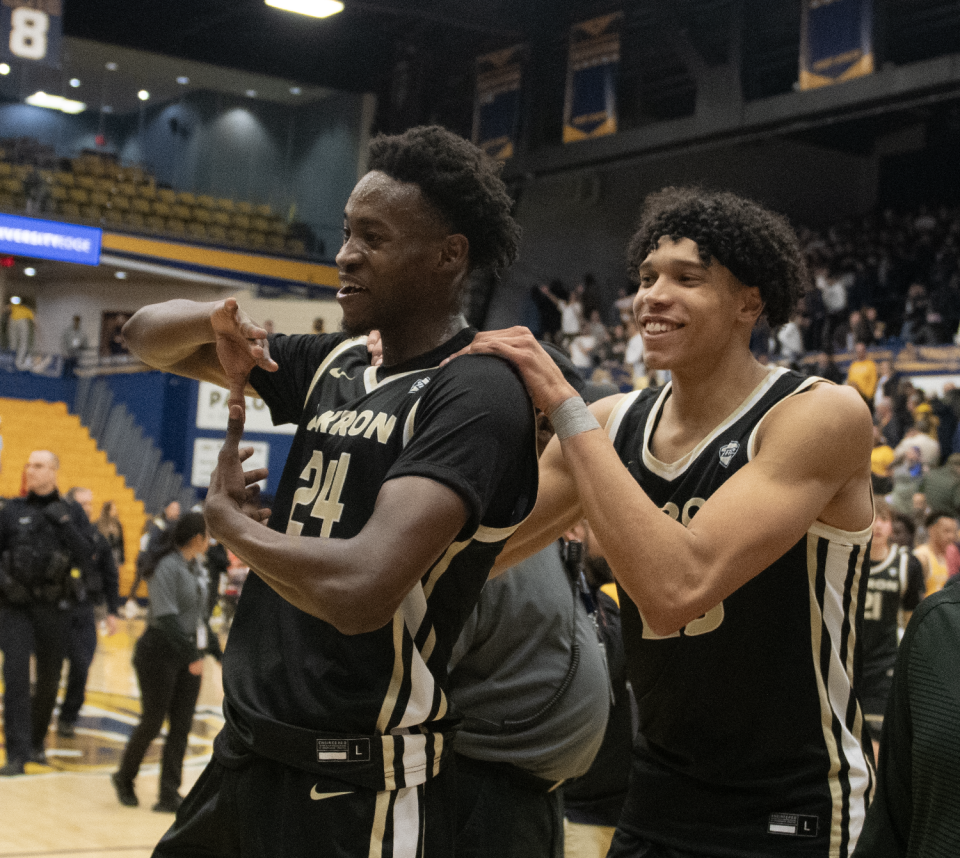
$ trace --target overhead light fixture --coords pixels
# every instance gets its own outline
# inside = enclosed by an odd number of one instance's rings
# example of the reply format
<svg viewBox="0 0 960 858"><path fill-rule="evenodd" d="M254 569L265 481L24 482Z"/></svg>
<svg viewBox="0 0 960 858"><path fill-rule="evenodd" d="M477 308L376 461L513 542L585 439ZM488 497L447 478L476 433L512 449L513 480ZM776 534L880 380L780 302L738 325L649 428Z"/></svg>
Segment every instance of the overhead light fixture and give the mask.
<svg viewBox="0 0 960 858"><path fill-rule="evenodd" d="M9 300L10 300L10 304L17 305L21 304L22 300L19 296L11 296Z"/></svg>
<svg viewBox="0 0 960 858"><path fill-rule="evenodd" d="M109 105L104 105L101 109L103 113L108 114L114 113L113 112L113 107Z"/></svg>
<svg viewBox="0 0 960 858"><path fill-rule="evenodd" d="M137 95L138 99L142 101L147 101L150 97L150 93L145 90L140 90Z"/></svg>
<svg viewBox="0 0 960 858"><path fill-rule="evenodd" d="M105 66L106 70L111 71L116 71L118 68L118 63L110 61L112 62L106 62Z"/></svg>
<svg viewBox="0 0 960 858"><path fill-rule="evenodd" d="M266 5L283 10L318 18L325 18L343 11L344 3L337 0L265 0Z"/></svg>
<svg viewBox="0 0 960 858"><path fill-rule="evenodd" d="M77 78L73 78L69 81L69 85L73 88L77 88L81 85L81 81Z"/></svg>
<svg viewBox="0 0 960 858"><path fill-rule="evenodd" d="M32 277L36 275L36 268L29 267L24 269L25 276Z"/></svg>
<svg viewBox="0 0 960 858"><path fill-rule="evenodd" d="M289 89L290 94L295 95L300 95L302 91L300 86L294 86Z"/></svg>
<svg viewBox="0 0 960 858"><path fill-rule="evenodd" d="M122 270L115 271L115 278L122 280L127 278L127 272Z"/></svg>
<svg viewBox="0 0 960 858"><path fill-rule="evenodd" d="M11 72L11 67L6 63L0 63L0 75L7 75Z"/></svg>
<svg viewBox="0 0 960 858"><path fill-rule="evenodd" d="M42 91L38 91L25 99L25 103L39 107L57 110L70 114L78 114L86 110L87 105L83 102L69 99L61 96L49 94Z"/></svg>
<svg viewBox="0 0 960 858"><path fill-rule="evenodd" d="M255 98L257 95L257 91L253 89L250 89L246 90L246 96L251 98Z"/></svg>
<svg viewBox="0 0 960 858"><path fill-rule="evenodd" d="M189 84L190 80L187 76L180 76L176 78L176 82L181 85L185 85Z"/></svg>

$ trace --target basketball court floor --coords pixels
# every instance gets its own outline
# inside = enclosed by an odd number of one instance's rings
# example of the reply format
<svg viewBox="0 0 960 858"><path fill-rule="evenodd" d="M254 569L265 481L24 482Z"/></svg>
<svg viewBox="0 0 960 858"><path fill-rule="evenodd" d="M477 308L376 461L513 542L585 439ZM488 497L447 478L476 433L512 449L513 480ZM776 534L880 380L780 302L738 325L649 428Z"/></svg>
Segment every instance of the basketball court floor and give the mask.
<svg viewBox="0 0 960 858"><path fill-rule="evenodd" d="M87 695L74 738L57 737L55 716L47 740L48 766L28 764L25 776L0 778L0 858L146 858L173 820L173 815L151 812L157 797L157 771L163 735L151 747L135 785L141 806L133 809L119 805L108 775L116 770L126 740L138 720L140 709L138 687L131 663L133 647L143 628L143 620L121 620L116 636L101 636L87 685ZM219 665L210 657L205 659L202 685L184 766L184 781L180 792L185 795L210 757L213 739L223 723L221 674ZM1 744L0 761L6 761Z"/></svg>

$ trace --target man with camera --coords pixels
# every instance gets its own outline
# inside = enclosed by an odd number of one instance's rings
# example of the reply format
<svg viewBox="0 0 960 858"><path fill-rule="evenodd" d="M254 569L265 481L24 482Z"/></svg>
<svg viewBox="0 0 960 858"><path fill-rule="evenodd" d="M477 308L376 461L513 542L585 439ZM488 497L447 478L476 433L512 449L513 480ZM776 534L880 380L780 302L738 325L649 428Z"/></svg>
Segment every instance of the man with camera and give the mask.
<svg viewBox="0 0 960 858"><path fill-rule="evenodd" d="M23 774L26 762L45 763L44 740L55 703L68 634L72 605L84 599L84 581L89 579L94 552L89 523L80 505L62 498L57 489L58 457L48 450L36 450L29 455L25 470L26 496L12 499L0 510L0 649L3 653L4 709L6 764L0 768L0 776ZM36 683L32 697L30 689L30 655L36 656Z"/></svg>

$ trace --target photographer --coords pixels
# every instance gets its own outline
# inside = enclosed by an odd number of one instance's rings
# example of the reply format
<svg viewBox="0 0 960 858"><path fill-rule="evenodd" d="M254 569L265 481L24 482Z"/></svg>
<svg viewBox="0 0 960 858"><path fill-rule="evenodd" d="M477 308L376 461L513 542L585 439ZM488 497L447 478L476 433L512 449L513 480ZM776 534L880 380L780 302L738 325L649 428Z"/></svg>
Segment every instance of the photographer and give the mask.
<svg viewBox="0 0 960 858"><path fill-rule="evenodd" d="M24 774L25 762L45 763L44 739L55 704L68 635L72 606L85 598L84 579L89 579L94 551L88 520L79 505L63 499L56 488L59 460L51 451L39 450L30 453L25 470L26 497L11 499L0 512L0 649L3 653L4 725L7 762L0 770L0 775ZM30 690L30 654L36 655L36 683L32 698Z"/></svg>

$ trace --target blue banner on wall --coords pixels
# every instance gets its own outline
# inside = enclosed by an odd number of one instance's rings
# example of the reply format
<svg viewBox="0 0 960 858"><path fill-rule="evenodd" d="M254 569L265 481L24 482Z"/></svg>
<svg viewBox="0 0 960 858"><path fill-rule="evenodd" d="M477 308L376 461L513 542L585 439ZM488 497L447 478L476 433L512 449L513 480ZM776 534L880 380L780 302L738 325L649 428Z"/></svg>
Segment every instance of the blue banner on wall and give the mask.
<svg viewBox="0 0 960 858"><path fill-rule="evenodd" d="M0 253L92 265L99 265L102 235L102 229L73 224L0 214Z"/></svg>
<svg viewBox="0 0 960 858"><path fill-rule="evenodd" d="M874 71L874 58L872 46L872 0L803 0L799 81L801 89L807 90L870 74Z"/></svg>
<svg viewBox="0 0 960 858"><path fill-rule="evenodd" d="M59 69L62 37L62 0L1 0L0 5L0 60L7 62L19 61L36 62Z"/></svg>
<svg viewBox="0 0 960 858"><path fill-rule="evenodd" d="M573 25L571 31L564 115L563 142L566 143L609 135L617 132L616 87L620 56L620 33L622 13L617 12Z"/></svg>
<svg viewBox="0 0 960 858"><path fill-rule="evenodd" d="M519 125L521 100L522 66L525 50L524 46L515 46L478 57L473 132L473 142L492 157L503 160L514 156Z"/></svg>

